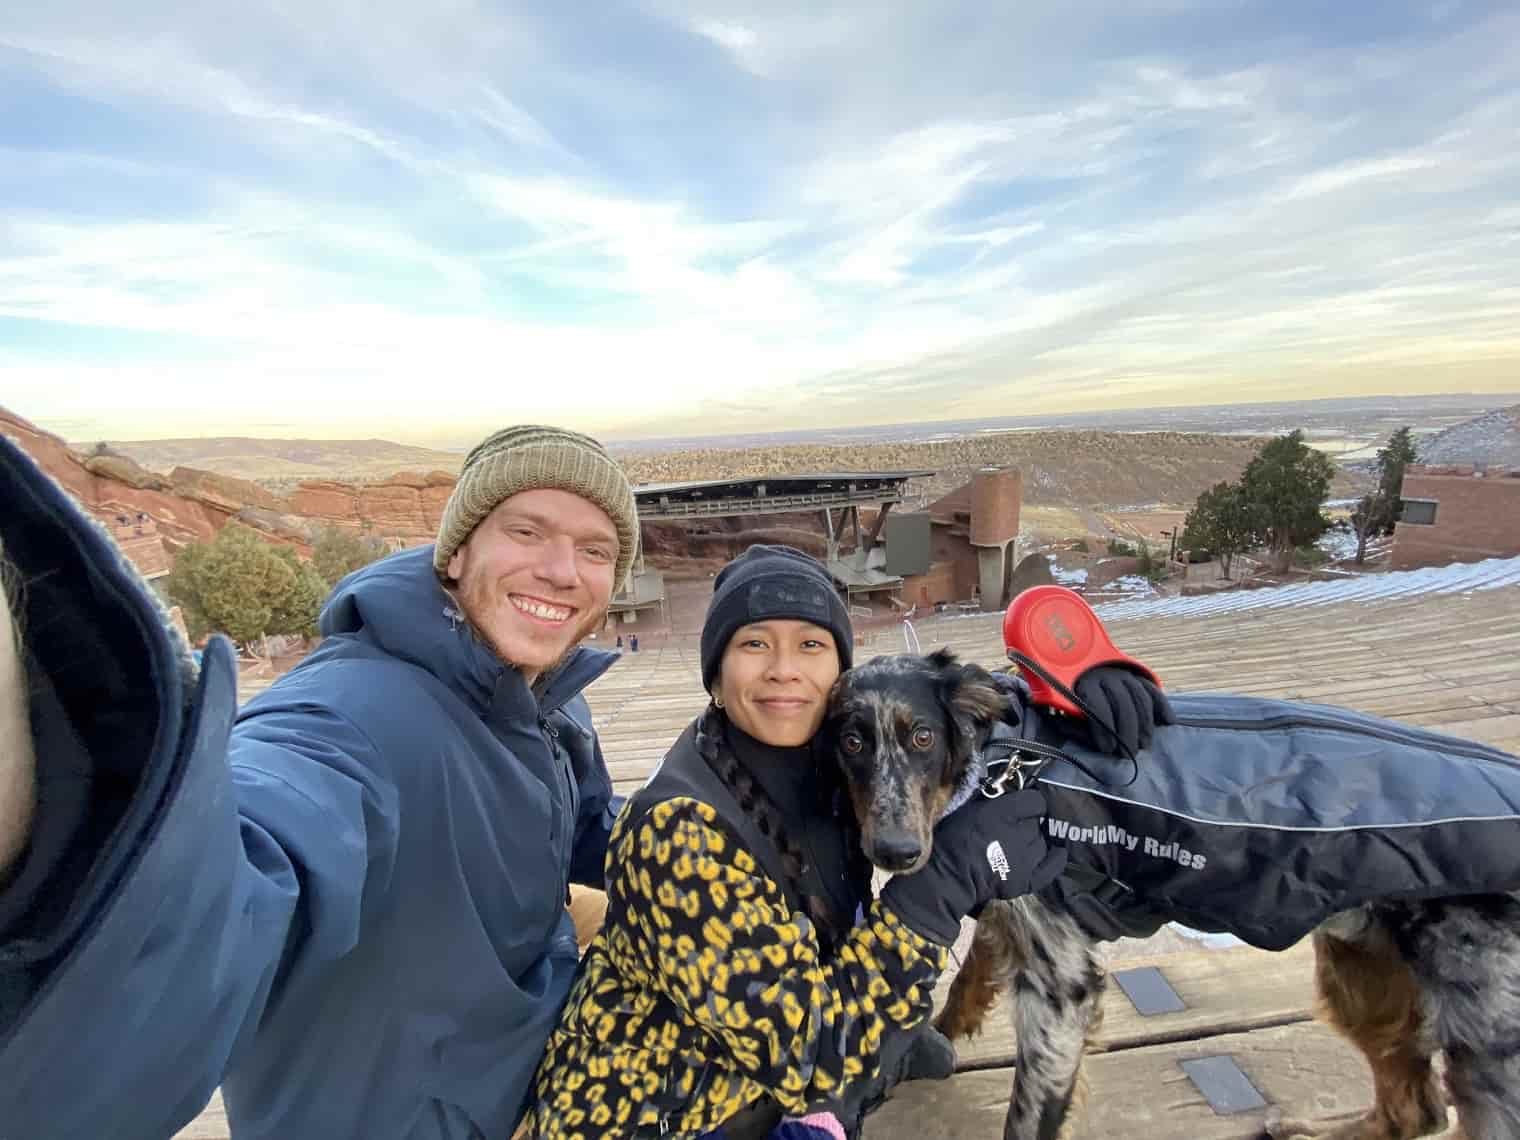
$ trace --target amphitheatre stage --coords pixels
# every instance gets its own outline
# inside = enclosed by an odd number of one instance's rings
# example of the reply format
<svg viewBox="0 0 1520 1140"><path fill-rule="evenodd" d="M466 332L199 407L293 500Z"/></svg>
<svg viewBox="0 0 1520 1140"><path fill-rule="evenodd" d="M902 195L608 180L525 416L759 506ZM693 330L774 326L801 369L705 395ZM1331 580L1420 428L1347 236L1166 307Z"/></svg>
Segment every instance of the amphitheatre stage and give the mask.
<svg viewBox="0 0 1520 1140"><path fill-rule="evenodd" d="M1324 590L1298 605L1261 604L1244 612L1207 613L1207 606L1172 605L1167 612L1106 619L1117 644L1154 666L1169 688L1183 692L1216 689L1341 705L1520 751L1520 561L1492 573L1458 580L1444 593L1439 570L1430 572L1427 590L1415 596L1337 598ZM1371 1104L1371 1082L1359 1055L1312 1019L1312 960L1306 943L1275 956L1244 947L1211 949L1168 929L1154 939L1111 946L1112 969L1157 966L1186 1008L1142 1018L1117 986L1110 985L1098 1050L1088 1061L1091 1096L1073 1140L1138 1137L1144 1140L1240 1140L1259 1136L1269 1110L1291 1117L1350 1116ZM619 790L635 789L704 701L695 647L674 641L622 660L588 693L606 756ZM866 1127L867 1140L996 1140L1011 1084L1012 1039L1006 1011L995 1010L982 1037L960 1045L960 1071L948 1081L905 1085ZM969 659L992 665L1001 660L1000 615L926 619L914 627L924 650L948 645ZM1268 1106L1218 1115L1184 1073L1181 1061L1220 1056L1232 1058ZM180 1140L224 1140L228 1130L216 1099ZM867 633L856 657L904 650L900 626Z"/></svg>

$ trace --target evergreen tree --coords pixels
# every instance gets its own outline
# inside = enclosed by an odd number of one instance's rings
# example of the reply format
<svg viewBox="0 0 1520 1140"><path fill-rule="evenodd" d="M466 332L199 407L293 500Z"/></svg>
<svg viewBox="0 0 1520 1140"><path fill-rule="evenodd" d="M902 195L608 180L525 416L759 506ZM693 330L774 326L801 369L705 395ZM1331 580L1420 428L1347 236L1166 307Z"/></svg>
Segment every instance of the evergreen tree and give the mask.
<svg viewBox="0 0 1520 1140"><path fill-rule="evenodd" d="M1274 556L1279 570L1287 569L1296 548L1314 543L1329 525L1321 511L1335 471L1328 456L1304 444L1301 429L1267 442L1246 467L1241 479L1242 491L1252 513L1255 527Z"/></svg>
<svg viewBox="0 0 1520 1140"><path fill-rule="evenodd" d="M1379 485L1377 493L1385 506L1386 516L1382 523L1383 533L1392 533L1393 525L1398 520L1404 474L1407 466L1417 460L1416 448L1411 437L1411 428L1405 425L1392 433L1385 447L1378 451Z"/></svg>
<svg viewBox="0 0 1520 1140"><path fill-rule="evenodd" d="M383 541L373 536L363 535L335 526L325 526L317 532L312 545L312 565L330 589L348 574L384 556L387 552Z"/></svg>
<svg viewBox="0 0 1520 1140"><path fill-rule="evenodd" d="M1229 578L1232 556L1256 545L1259 540L1253 514L1239 484L1221 482L1201 494L1184 521L1181 543L1187 549L1206 548L1220 556L1224 577Z"/></svg>
<svg viewBox="0 0 1520 1140"><path fill-rule="evenodd" d="M1355 562L1359 565L1364 563L1368 541L1372 536L1381 532L1391 522L1390 504L1377 492L1362 497L1351 513L1350 522L1357 539Z"/></svg>
<svg viewBox="0 0 1520 1140"><path fill-rule="evenodd" d="M230 522L212 542L192 545L179 554L169 578L168 591L171 599L180 606L193 639L221 631L241 646L250 646L268 634L315 634L317 613L328 590L312 568L303 564L292 550L275 548L247 526Z"/></svg>
<svg viewBox="0 0 1520 1140"><path fill-rule="evenodd" d="M318 619L322 606L330 592L328 585L312 564L301 561L294 550L288 547L273 548L274 555L284 561L293 573L289 587L273 606L268 634L313 637L318 633Z"/></svg>
<svg viewBox="0 0 1520 1140"><path fill-rule="evenodd" d="M1404 426L1392 433L1385 447L1378 451L1379 484L1377 490L1361 498L1351 515L1351 524L1358 541L1355 560L1358 565L1364 564L1367 544L1373 535L1391 533L1399 515L1403 478L1406 467L1417 459L1410 427Z"/></svg>

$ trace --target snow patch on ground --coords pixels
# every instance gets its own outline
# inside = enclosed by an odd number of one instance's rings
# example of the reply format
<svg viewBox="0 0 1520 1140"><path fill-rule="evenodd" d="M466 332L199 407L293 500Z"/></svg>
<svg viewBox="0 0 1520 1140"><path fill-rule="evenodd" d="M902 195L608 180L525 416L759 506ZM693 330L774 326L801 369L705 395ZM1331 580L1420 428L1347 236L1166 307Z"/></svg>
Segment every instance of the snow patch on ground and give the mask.
<svg viewBox="0 0 1520 1140"><path fill-rule="evenodd" d="M1052 566L1052 577L1057 584L1071 588L1078 588L1086 584L1088 577L1088 569L1084 567L1069 569L1064 569L1058 566Z"/></svg>
<svg viewBox="0 0 1520 1140"><path fill-rule="evenodd" d="M1150 596L1156 593L1154 585L1145 577L1138 575L1126 575L1115 579L1101 587L1096 587L1095 590L1133 594L1141 596Z"/></svg>
<svg viewBox="0 0 1520 1140"><path fill-rule="evenodd" d="M1309 582L1273 588L1227 592L1203 596L1111 601L1095 605L1096 612L1105 620L1169 615L1202 616L1268 608L1316 606L1356 601L1381 601L1438 594L1467 593L1520 585L1520 557L1365 575L1343 580Z"/></svg>
<svg viewBox="0 0 1520 1140"><path fill-rule="evenodd" d="M1325 532L1317 542L1318 549L1325 553L1332 562L1354 558L1357 550L1357 535L1352 531L1330 530Z"/></svg>
<svg viewBox="0 0 1520 1140"><path fill-rule="evenodd" d="M1357 547L1357 538L1353 531L1331 530L1324 533L1316 545L1332 561L1346 561L1354 559ZM1366 553L1369 559L1388 552L1391 548L1392 538L1388 536L1378 536L1369 540Z"/></svg>

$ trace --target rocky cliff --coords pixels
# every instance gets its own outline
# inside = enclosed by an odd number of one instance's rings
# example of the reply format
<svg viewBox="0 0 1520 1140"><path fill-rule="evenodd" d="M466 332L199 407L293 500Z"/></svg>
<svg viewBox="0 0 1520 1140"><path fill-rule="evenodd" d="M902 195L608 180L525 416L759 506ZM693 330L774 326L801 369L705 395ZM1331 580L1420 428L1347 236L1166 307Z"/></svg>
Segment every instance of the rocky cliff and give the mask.
<svg viewBox="0 0 1520 1140"><path fill-rule="evenodd" d="M180 465L166 475L146 469L129 457L104 448L84 455L56 436L0 406L0 432L17 443L115 534L145 573L156 576L166 568L168 555L190 543L208 540L233 519L262 532L270 541L293 546L309 554L309 543L321 527L331 525L380 537L393 546L408 546L432 541L455 476L444 472L400 472L382 481L352 484L325 481L300 484L289 496L280 496L252 481Z"/></svg>

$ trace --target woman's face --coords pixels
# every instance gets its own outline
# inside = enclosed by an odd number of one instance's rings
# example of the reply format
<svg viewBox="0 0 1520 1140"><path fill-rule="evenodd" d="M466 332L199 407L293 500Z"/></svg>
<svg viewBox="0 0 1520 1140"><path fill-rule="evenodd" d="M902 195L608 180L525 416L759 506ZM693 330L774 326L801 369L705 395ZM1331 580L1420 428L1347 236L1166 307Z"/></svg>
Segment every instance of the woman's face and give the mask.
<svg viewBox="0 0 1520 1140"><path fill-rule="evenodd" d="M777 619L748 624L736 631L726 647L720 666L715 695L721 700L730 720L747 734L764 743L785 748L808 743L823 720L828 694L841 669L833 635L825 628L801 620Z"/></svg>

